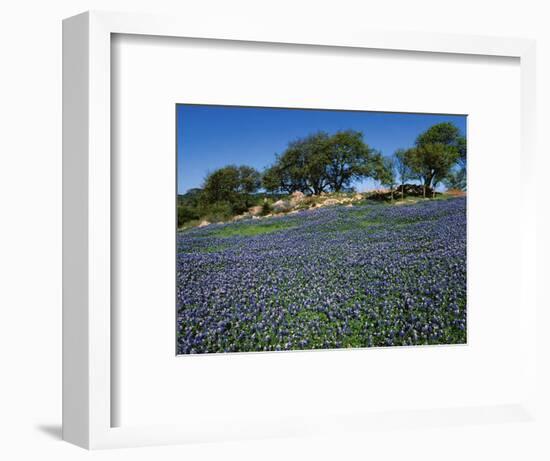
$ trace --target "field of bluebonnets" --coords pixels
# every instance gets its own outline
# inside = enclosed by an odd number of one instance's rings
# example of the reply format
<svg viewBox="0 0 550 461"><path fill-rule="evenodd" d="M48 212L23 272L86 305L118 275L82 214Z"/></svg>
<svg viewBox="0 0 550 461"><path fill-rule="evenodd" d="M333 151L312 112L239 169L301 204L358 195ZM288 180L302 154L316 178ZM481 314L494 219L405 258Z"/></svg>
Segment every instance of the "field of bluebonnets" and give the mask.
<svg viewBox="0 0 550 461"><path fill-rule="evenodd" d="M197 353L261 351L466 343L466 197L444 200L429 200L402 206L364 202L354 207L334 206L284 216L214 225L177 232L177 350L178 354Z"/></svg>

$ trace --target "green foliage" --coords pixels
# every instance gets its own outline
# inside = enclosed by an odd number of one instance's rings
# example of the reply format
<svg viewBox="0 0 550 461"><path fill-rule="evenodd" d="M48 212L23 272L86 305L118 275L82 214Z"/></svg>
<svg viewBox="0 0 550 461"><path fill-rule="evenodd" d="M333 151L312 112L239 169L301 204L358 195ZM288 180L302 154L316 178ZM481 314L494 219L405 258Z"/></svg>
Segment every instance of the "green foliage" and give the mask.
<svg viewBox="0 0 550 461"><path fill-rule="evenodd" d="M467 163L467 142L465 137L461 136L457 139L457 141L456 145L459 155L458 162L459 166L465 168Z"/></svg>
<svg viewBox="0 0 550 461"><path fill-rule="evenodd" d="M451 171L445 181L446 186L449 188L457 189L465 191L467 188L467 143L465 137L459 137L457 144L457 148L459 155L457 162L458 167L455 171Z"/></svg>
<svg viewBox="0 0 550 461"><path fill-rule="evenodd" d="M264 172L263 179L263 187L267 190L273 192L285 192L289 194L295 191L318 194L324 191L328 186L324 173L324 168L327 162L327 154L329 135L323 132L319 132L291 142L281 155L277 155L275 163Z"/></svg>
<svg viewBox="0 0 550 461"><path fill-rule="evenodd" d="M325 168L325 174L329 185L334 192L338 192L349 187L352 180L375 175L372 151L363 141L363 133L354 130L338 131L329 140L328 159L328 163Z"/></svg>
<svg viewBox="0 0 550 461"><path fill-rule="evenodd" d="M417 147L424 146L430 144L442 144L448 146L457 146L460 136L461 138L459 129L451 122L445 122L434 125L418 136L415 143Z"/></svg>
<svg viewBox="0 0 550 461"><path fill-rule="evenodd" d="M200 195L199 204L202 214L212 213L211 207L218 204L225 209L228 205L231 210L230 214L238 214L247 210L247 208L255 203L255 198L251 195L258 190L261 184L260 175L254 168L247 166L240 166L230 165L219 169L209 174L205 179L202 194Z"/></svg>
<svg viewBox="0 0 550 461"><path fill-rule="evenodd" d="M194 188L189 190L183 195L178 195L177 200L177 205L184 205L193 208L197 207L202 193L202 189L198 188Z"/></svg>
<svg viewBox="0 0 550 461"><path fill-rule="evenodd" d="M329 181L325 170L330 157L329 156L330 137L327 133L319 132L319 133L311 135L302 140L297 140L291 148L297 154L301 164L301 172L303 176L300 181L305 185L301 192L310 192L316 195L326 191L329 186Z"/></svg>
<svg viewBox="0 0 550 461"><path fill-rule="evenodd" d="M269 191L291 193L295 191L316 195L329 191L337 192L349 189L352 180L374 175L373 157L371 149L364 143L362 133L354 130L347 130L338 132L331 136L324 132L319 132L291 142L283 154L277 156L274 164L265 170L262 182L264 188Z"/></svg>
<svg viewBox="0 0 550 461"><path fill-rule="evenodd" d="M425 189L428 188L434 189L437 184L447 176L451 168L456 161L456 151L448 150L445 145L439 143L435 144L428 144L410 149L406 153L406 160L412 171L416 173L420 178Z"/></svg>
<svg viewBox="0 0 550 461"><path fill-rule="evenodd" d="M282 230L291 228L293 225L287 222L272 222L265 224L237 224L229 225L214 231L211 235L218 237L249 236L251 236L276 232Z"/></svg>
<svg viewBox="0 0 550 461"><path fill-rule="evenodd" d="M190 221L199 219L199 214L197 209L189 206L183 205L178 205L177 209L177 213L178 227L182 227L185 224Z"/></svg>
<svg viewBox="0 0 550 461"><path fill-rule="evenodd" d="M261 214L263 216L265 216L271 213L272 212L272 208L271 204L267 201L264 201L262 205L262 209Z"/></svg>
<svg viewBox="0 0 550 461"><path fill-rule="evenodd" d="M227 201L219 201L214 203L201 205L199 209L201 218L202 218L210 222L222 222L227 220L234 216L234 204Z"/></svg>
<svg viewBox="0 0 550 461"><path fill-rule="evenodd" d="M244 194L252 194L256 192L261 186L261 176L259 172L250 166L243 165L238 168L238 179L237 192Z"/></svg>
<svg viewBox="0 0 550 461"><path fill-rule="evenodd" d="M247 166L240 166L230 165L219 169L209 174L204 181L203 191L200 198L202 202L210 204L221 201L236 202L257 191L261 185L260 180L260 175L254 168Z"/></svg>
<svg viewBox="0 0 550 461"><path fill-rule="evenodd" d="M191 189L185 194L177 196L177 221L178 227L181 227L200 218L199 203L202 190L197 188Z"/></svg>
<svg viewBox="0 0 550 461"><path fill-rule="evenodd" d="M405 151L399 155L403 155L405 165L409 168L413 175L417 176L422 182L425 188L434 188L449 175L454 165L463 157L465 162L466 156L466 146L465 139L461 136L458 128L449 122L434 125L417 137L414 147Z"/></svg>
<svg viewBox="0 0 550 461"><path fill-rule="evenodd" d="M375 178L383 185L393 189L396 183L395 172L395 162L393 157L381 157L381 161L377 162L376 174Z"/></svg>
<svg viewBox="0 0 550 461"><path fill-rule="evenodd" d="M414 175L406 161L406 151L403 149L397 149L393 155L395 167L395 170L399 179L400 184L405 184L409 179L414 179Z"/></svg>
<svg viewBox="0 0 550 461"><path fill-rule="evenodd" d="M447 189L452 189L461 190L465 191L467 187L466 174L466 167L460 167L455 171L451 171L443 181Z"/></svg>
<svg viewBox="0 0 550 461"><path fill-rule="evenodd" d="M277 163L270 167L265 170L262 176L262 186L266 191L271 192L280 192L289 193L289 194L293 192L292 183L290 179L284 170L278 163Z"/></svg>

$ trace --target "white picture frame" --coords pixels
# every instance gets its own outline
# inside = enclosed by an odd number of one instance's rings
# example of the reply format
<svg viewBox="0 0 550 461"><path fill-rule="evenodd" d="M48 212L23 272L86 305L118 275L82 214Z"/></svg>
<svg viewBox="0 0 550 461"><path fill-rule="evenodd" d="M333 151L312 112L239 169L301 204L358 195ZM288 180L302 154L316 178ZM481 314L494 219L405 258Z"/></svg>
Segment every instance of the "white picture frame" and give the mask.
<svg viewBox="0 0 550 461"><path fill-rule="evenodd" d="M112 376L118 364L111 359L111 156L111 36L120 34L293 44L326 47L346 47L398 51L511 57L520 59L521 86L521 207L519 211L522 224L521 247L522 263L521 308L527 320L521 325L531 333L536 330L535 269L536 247L535 238L536 201L526 193L533 187L535 164L535 43L525 39L423 34L408 32L359 31L332 35L330 30L316 36L309 33L284 31L276 27L261 30L234 28L229 23L224 31L211 30L207 24L190 23L183 18L166 18L131 14L88 12L65 20L63 24L63 439L89 449L179 443L195 441L264 437L290 434L324 433L340 429L354 429L354 421L368 421L356 429L368 430L374 420L366 418L351 419L345 424L327 419L315 427L296 420L279 432L275 426L249 424L233 428L220 426L203 436L188 433L182 425L155 425L111 427ZM442 421L460 421L460 425L479 420L496 422L536 417L537 399L534 391L527 394L520 405L490 409L480 407L440 411L436 416ZM536 337L530 333L531 340L524 348L532 387L536 386L535 367ZM435 417L432 412L407 416L416 422Z"/></svg>

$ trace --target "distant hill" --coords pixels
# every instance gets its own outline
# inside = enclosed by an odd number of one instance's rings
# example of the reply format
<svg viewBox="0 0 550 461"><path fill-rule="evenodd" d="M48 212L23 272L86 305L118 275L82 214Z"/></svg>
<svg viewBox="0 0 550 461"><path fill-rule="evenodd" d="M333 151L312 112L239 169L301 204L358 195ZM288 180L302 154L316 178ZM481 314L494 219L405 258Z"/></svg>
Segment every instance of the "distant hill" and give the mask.
<svg viewBox="0 0 550 461"><path fill-rule="evenodd" d="M196 207L198 204L199 197L203 189L198 188L194 188L189 190L184 194L178 194L177 199L177 204L180 205L192 207Z"/></svg>

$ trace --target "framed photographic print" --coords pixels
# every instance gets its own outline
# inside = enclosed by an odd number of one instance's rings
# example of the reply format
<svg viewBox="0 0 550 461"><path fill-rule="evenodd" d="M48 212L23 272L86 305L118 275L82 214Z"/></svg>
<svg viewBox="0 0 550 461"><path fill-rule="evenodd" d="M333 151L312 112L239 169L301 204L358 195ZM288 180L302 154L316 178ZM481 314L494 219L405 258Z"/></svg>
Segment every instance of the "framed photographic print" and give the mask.
<svg viewBox="0 0 550 461"><path fill-rule="evenodd" d="M401 431L441 421L449 432L458 425L536 420L535 243L533 238L536 203L529 195L534 167L534 45L530 40L371 31L248 29L229 24L222 32L188 20L96 12L65 19L63 45L63 236L63 435L65 440L87 448L99 448L367 431L378 427ZM498 201L490 191L496 175L517 180L517 193Z"/></svg>

